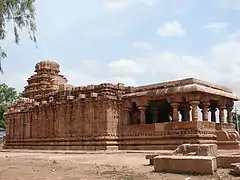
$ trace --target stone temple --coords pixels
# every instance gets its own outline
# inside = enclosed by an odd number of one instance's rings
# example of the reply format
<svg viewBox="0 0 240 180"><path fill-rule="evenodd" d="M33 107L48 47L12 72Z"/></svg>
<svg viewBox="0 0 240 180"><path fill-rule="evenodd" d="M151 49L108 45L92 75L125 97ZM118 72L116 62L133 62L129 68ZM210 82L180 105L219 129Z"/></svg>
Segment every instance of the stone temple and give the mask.
<svg viewBox="0 0 240 180"><path fill-rule="evenodd" d="M42 61L37 64L35 68L36 73L27 80L28 84L25 88L22 98L15 103L8 106L5 115L7 123L6 126L6 140L3 148L16 149L57 149L80 150L106 150L110 149L127 150L149 150L174 149L180 145L185 143L200 144L216 144L219 149L240 149L240 140L239 133L235 131L235 125L233 124L232 113L234 102L239 100L239 97L233 94L229 89L192 78L136 87L126 86L120 83L116 84L105 83L98 85L81 86L77 87L68 85L65 77L59 74L59 66L56 62Z"/></svg>

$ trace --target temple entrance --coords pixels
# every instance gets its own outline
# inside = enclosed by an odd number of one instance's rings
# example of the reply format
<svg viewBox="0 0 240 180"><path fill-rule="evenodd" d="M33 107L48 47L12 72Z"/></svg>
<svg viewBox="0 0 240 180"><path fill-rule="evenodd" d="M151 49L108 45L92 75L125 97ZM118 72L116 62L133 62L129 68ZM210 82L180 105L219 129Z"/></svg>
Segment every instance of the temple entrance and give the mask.
<svg viewBox="0 0 240 180"><path fill-rule="evenodd" d="M152 123L159 123L170 122L170 117L172 109L170 105L167 100L160 100L156 101L152 101L150 102L150 106L149 111L152 112L148 114L151 114L152 119Z"/></svg>
<svg viewBox="0 0 240 180"><path fill-rule="evenodd" d="M172 109L170 105L167 101L168 100L159 100L157 101L152 101L149 103L145 112L145 118L146 116L145 124L159 123L170 122L170 118L172 111ZM140 124L140 112L135 102L132 103L132 108L130 114L130 124Z"/></svg>

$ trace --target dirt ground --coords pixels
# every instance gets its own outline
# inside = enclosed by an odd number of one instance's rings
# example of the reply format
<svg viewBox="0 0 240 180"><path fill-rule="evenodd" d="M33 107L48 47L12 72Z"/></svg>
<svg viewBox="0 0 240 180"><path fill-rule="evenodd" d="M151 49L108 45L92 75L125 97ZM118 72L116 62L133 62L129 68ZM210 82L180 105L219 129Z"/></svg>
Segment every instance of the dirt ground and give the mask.
<svg viewBox="0 0 240 180"><path fill-rule="evenodd" d="M240 178L232 177L228 174L228 170L220 170L213 176L195 176L164 173L157 173L153 172L153 166L149 166L144 154L136 153L110 154L61 154L39 153L0 152L0 180L107 180L111 179L116 180L142 180L146 179L157 180L211 180L223 179L225 180L236 179L240 179Z"/></svg>

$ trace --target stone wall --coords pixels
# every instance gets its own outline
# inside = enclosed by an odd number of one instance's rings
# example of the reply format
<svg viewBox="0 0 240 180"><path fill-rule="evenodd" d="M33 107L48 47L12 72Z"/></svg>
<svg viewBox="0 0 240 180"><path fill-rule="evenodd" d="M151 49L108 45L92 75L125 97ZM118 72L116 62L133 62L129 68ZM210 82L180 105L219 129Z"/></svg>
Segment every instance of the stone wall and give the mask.
<svg viewBox="0 0 240 180"><path fill-rule="evenodd" d="M40 103L32 99L24 98L21 99L16 103L9 106L5 115L7 120L6 148L11 147L19 148L28 144L32 146L43 146L59 145L63 142L67 140L68 144L72 141L78 142L80 147L82 141L89 141L89 145L93 145L97 143L96 137L97 138L101 137L99 141L103 149L107 142L110 141L110 146L117 136L119 128L119 120L121 117L121 101L118 96L120 86L115 86L111 84L106 84L101 86L82 88L76 88L71 90L53 93L43 97ZM62 144L65 146L66 142Z"/></svg>

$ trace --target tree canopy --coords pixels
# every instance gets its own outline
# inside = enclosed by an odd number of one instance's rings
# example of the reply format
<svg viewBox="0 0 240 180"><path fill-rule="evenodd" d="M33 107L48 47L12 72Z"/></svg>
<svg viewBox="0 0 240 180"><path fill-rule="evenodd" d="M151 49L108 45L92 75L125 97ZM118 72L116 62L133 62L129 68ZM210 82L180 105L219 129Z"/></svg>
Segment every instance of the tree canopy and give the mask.
<svg viewBox="0 0 240 180"><path fill-rule="evenodd" d="M29 34L30 39L36 42L36 38L35 34L36 30L35 17L35 0L0 0L0 42L1 40L0 49L0 71L3 72L3 69L1 64L3 59L7 57L7 55L2 44L2 43L6 36L7 31L6 30L7 24L11 24L13 27L12 26L13 32L12 30L15 39L15 43L18 44L20 40L19 31L24 30L22 29L27 29Z"/></svg>
<svg viewBox="0 0 240 180"><path fill-rule="evenodd" d="M236 126L236 130L239 131L240 129L240 115L238 110L236 108L233 113L233 117L234 123Z"/></svg>
<svg viewBox="0 0 240 180"><path fill-rule="evenodd" d="M3 115L3 114L5 110L6 105L9 103L11 103L18 99L19 96L17 92L14 88L9 87L5 84L0 84L0 126L1 128L5 128L5 121Z"/></svg>

